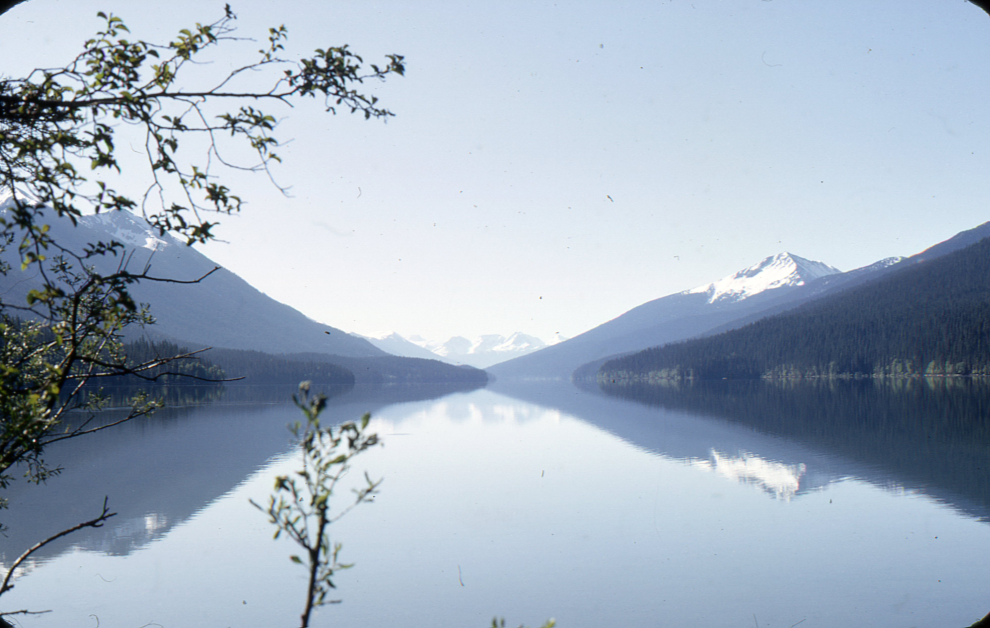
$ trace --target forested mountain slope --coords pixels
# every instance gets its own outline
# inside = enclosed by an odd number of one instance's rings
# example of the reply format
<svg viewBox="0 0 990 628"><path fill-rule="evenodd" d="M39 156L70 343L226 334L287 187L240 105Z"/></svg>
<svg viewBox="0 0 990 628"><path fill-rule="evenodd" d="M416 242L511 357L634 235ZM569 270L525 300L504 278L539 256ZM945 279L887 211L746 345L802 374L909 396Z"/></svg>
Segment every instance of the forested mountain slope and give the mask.
<svg viewBox="0 0 990 628"><path fill-rule="evenodd" d="M711 335L738 328L766 317L792 309L802 304L821 299L878 279L888 273L916 264L926 262L962 249L990 236L990 221L968 230L963 231L948 239L932 246L919 253L906 258L900 257L886 258L868 266L843 273L826 276L809 283L798 290L789 302L776 304L752 315L735 321L729 326L716 327L705 334Z"/></svg>
<svg viewBox="0 0 990 628"><path fill-rule="evenodd" d="M319 353L296 353L273 356L261 352L224 349L210 349L203 356L221 366L228 377L246 377L246 383L297 383L308 378L322 383L357 384L465 384L484 386L489 379L484 371L470 367L450 365L439 361L388 355L369 357L342 356Z"/></svg>
<svg viewBox="0 0 990 628"><path fill-rule="evenodd" d="M926 258L892 271L877 280L781 314L718 335L655 348L605 362L599 372L600 379L642 381L689 377L701 379L780 377L919 375L990 374L990 239L983 239L974 245L935 259Z"/></svg>
<svg viewBox="0 0 990 628"><path fill-rule="evenodd" d="M755 302L758 307L742 313L723 324L715 325L693 336L700 337L711 336L742 327L765 318L791 310L804 304L828 298L860 285L875 281L891 272L938 258L971 245L990 235L990 221L962 232L917 254L907 258L901 257L886 258L868 266L842 273L830 274L807 282L772 299ZM633 351L615 352L584 364L574 371L574 379L596 379L599 370L606 361L634 353ZM658 343L654 346L688 339L692 336L683 336Z"/></svg>
<svg viewBox="0 0 990 628"><path fill-rule="evenodd" d="M578 367L588 362L617 354L638 351L648 347L681 340L695 336L782 303L788 303L805 285L836 274L838 270L824 264L786 253L781 253L712 283L645 303L609 321L573 338L531 354L496 365L486 370L500 378L538 379L543 378L569 379Z"/></svg>

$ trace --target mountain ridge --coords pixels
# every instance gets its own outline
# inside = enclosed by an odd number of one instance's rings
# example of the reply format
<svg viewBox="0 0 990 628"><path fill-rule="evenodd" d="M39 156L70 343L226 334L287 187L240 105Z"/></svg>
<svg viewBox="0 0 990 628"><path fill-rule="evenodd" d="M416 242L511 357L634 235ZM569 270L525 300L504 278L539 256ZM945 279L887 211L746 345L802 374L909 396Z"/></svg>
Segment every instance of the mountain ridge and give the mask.
<svg viewBox="0 0 990 628"><path fill-rule="evenodd" d="M486 334L472 338L461 336L454 336L442 343L429 341L419 335L406 338L395 332L371 336L359 336L366 339L381 350L400 356L437 359L453 365L465 365L477 368L485 368L509 359L534 352L561 341L558 333L549 343L534 336L517 331L507 336L496 334Z"/></svg>
<svg viewBox="0 0 990 628"><path fill-rule="evenodd" d="M783 255L771 256L755 265L709 284L649 301L566 342L534 354L505 362L487 370L496 378L519 379L567 379L594 375L605 361L651 347L727 331L880 278L902 266L921 263L951 253L990 235L990 221L965 230L910 257L891 257L844 273L828 273L793 284L749 294L742 300L718 299L707 303L709 288Z"/></svg>
<svg viewBox="0 0 990 628"><path fill-rule="evenodd" d="M787 252L783 252L767 258L758 263L712 283L685 291L686 294L703 293L709 295L709 303L725 300L738 301L766 291L786 286L797 286L804 285L809 281L828 275L842 272L827 264L793 255Z"/></svg>
<svg viewBox="0 0 990 628"><path fill-rule="evenodd" d="M990 237L965 247L936 257L919 254L915 263L899 263L894 270L875 280L724 333L653 348L605 362L599 372L599 378L620 381L650 381L669 378L720 379L772 377L870 377L990 375L990 245Z"/></svg>
<svg viewBox="0 0 990 628"><path fill-rule="evenodd" d="M789 253L779 253L716 281L649 301L573 338L535 353L508 361L487 370L497 378L524 379L536 378L569 379L577 368L589 362L699 335L710 329L763 309L787 294L840 271L824 263L805 259Z"/></svg>
<svg viewBox="0 0 990 628"><path fill-rule="evenodd" d="M131 292L137 302L152 304L153 326L129 330L125 338L132 340L145 336L153 340L165 339L193 347L207 346L262 351L273 354L311 351L356 357L371 357L387 355L374 346L339 329L314 321L296 310L265 295L232 272L223 268L192 247L187 246L167 234L159 235L142 219L129 212L80 216L74 226L68 218L54 216L49 211L42 222L50 225L52 237L63 247L80 254L90 242L116 240L128 246L123 256L105 256L87 260L103 272L112 272L121 264L135 273L146 271L154 277L199 282L178 284L145 280L132 286ZM39 282L37 266L22 272L17 247L9 247L2 256L14 269L5 277L0 277L3 299L10 303L23 303L29 290Z"/></svg>

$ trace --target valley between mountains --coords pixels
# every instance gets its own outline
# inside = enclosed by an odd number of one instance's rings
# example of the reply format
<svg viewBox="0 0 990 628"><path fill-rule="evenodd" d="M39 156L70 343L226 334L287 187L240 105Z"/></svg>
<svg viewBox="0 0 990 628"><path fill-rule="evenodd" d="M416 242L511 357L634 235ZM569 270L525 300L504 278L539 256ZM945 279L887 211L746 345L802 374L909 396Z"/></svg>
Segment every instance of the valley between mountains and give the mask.
<svg viewBox="0 0 990 628"><path fill-rule="evenodd" d="M506 380L590 380L657 381L663 379L910 375L980 375L990 372L990 239L990 223L986 223L909 257L889 258L849 272L784 251L712 283L654 299L572 338L555 337L545 340L520 332L471 338L456 336L442 342L390 333L364 337L312 320L291 307L271 299L228 270L218 267L203 254L166 236L158 236L141 218L124 213L81 217L77 226L53 217L52 228L69 249L82 250L87 242L115 240L126 245L129 269L150 269L156 276L200 283L139 282L132 291L140 302L150 304L156 322L129 340L166 341L190 348L214 347L205 359L255 372L255 382L274 370L245 366L263 356L289 378L308 374L337 381L347 372L366 382L461 381L477 386L490 378ZM13 272L2 278L2 298L11 302L24 299L35 281ZM17 267L16 251L7 251L4 260Z"/></svg>

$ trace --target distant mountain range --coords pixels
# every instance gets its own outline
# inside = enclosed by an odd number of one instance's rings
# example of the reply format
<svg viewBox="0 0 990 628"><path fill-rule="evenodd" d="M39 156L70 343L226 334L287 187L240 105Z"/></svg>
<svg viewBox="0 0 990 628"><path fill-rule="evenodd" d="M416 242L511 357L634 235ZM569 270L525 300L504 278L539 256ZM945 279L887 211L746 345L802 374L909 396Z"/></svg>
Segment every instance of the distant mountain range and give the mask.
<svg viewBox="0 0 990 628"><path fill-rule="evenodd" d="M593 378L607 360L662 345L736 329L814 301L824 300L909 266L930 262L990 236L990 222L962 233L911 258L888 258L866 267L843 273L824 263L783 252L710 284L650 301L573 338L544 340L519 332L507 337L493 334L472 339L456 336L442 343L431 343L422 338L387 334L377 338L355 336L308 318L299 312L264 295L231 272L221 268L194 249L168 236L161 237L141 219L126 212L81 217L75 227L66 218L50 220L54 237L70 250L82 251L88 242L114 239L128 246L126 257L100 259L97 264L114 265L126 258L128 267L137 272L147 268L153 276L187 281L205 277L200 283L182 285L144 281L132 290L138 302L150 303L157 323L130 336L169 340L191 347L209 346L276 354L340 356L376 381L415 381L404 371L418 368L419 360L440 361L452 365L477 367L503 379L548 379ZM0 300L22 304L28 291L37 284L36 269L20 274L18 252L9 248L2 256L15 269L0 279ZM434 377L437 367L423 369L423 377ZM371 366L374 359L391 359L387 365ZM451 377L461 378L466 371L451 370Z"/></svg>
<svg viewBox="0 0 990 628"><path fill-rule="evenodd" d="M385 352L399 356L439 359L450 364L463 365L484 369L507 360L530 354L566 340L558 334L548 342L527 334L517 332L507 337L496 334L484 335L471 339L460 336L455 336L442 343L431 342L419 336L412 336L407 339L396 333L383 334L379 337L359 336Z"/></svg>
<svg viewBox="0 0 990 628"><path fill-rule="evenodd" d="M658 346L735 329L814 300L822 299L884 276L898 268L931 260L956 251L990 235L990 222L967 231L910 258L888 258L865 267L844 273L826 264L809 260L787 253L779 254L710 284L650 301L567 341L541 351L502 363L487 370L499 379L544 379L595 378L600 366L607 360Z"/></svg>

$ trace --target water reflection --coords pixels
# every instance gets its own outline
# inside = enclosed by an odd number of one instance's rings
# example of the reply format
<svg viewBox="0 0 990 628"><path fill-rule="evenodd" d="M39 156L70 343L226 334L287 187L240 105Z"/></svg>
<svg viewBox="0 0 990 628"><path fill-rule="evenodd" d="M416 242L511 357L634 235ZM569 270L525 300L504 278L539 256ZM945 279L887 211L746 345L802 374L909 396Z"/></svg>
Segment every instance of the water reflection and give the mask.
<svg viewBox="0 0 990 628"><path fill-rule="evenodd" d="M697 467L712 471L728 479L757 486L775 498L790 501L798 492L801 487L801 480L807 469L805 463L789 464L767 460L749 452L742 452L735 456L712 449L710 460L700 460L693 463Z"/></svg>
<svg viewBox="0 0 990 628"><path fill-rule="evenodd" d="M590 393L569 386L517 388L509 395L486 389L443 396L385 393L394 403L343 395L332 402L331 415L345 420L374 409L373 429L384 436L385 446L362 456L361 466L385 480L380 497L339 521L334 538L344 543L344 560L358 564L337 581L344 604L322 611L318 625L381 626L391 624L485 626L495 614L532 624L554 615L565 628L604 626L745 626L835 626L967 625L985 612L990 528L912 491L886 489L906 484L896 471L838 453L818 442L787 437L722 417ZM23 509L44 508L43 501L73 501L72 490L88 491L80 504L107 490L127 508L116 527L46 556L4 601L20 608L54 608L59 612L37 618L36 626L82 625L95 614L102 625L279 626L297 615L305 580L287 558L293 549L271 541L271 530L247 502L269 494L272 476L294 469L283 424L295 414L284 403L197 407L114 440L96 441L93 453L64 452L76 467L33 494L45 497ZM49 490L76 476L100 477L97 487ZM23 516L21 526L46 526L47 511Z"/></svg>
<svg viewBox="0 0 990 628"><path fill-rule="evenodd" d="M6 564L36 542L98 515L105 496L116 516L99 530L85 529L46 547L34 556L37 561L73 548L123 556L163 536L176 525L230 491L252 473L291 448L287 424L300 418L298 411L291 403L292 388L259 386L228 387L217 401L215 387L205 387L207 398L193 390L171 391L171 400L185 399L190 405L169 406L154 415L81 438L56 444L45 451L48 462L64 470L41 487L17 481L4 492L11 508L0 513L7 535L0 540L0 563ZM330 397L324 419L328 421L347 421L391 404L435 398L476 387L459 385L363 386L347 389L319 390ZM110 423L127 410L111 410L98 418ZM115 391L120 400L130 399L129 390Z"/></svg>
<svg viewBox="0 0 990 628"><path fill-rule="evenodd" d="M767 494L785 501L850 477L869 475L870 469L801 442L768 432L763 432L707 414L658 407L604 395L596 388L579 388L566 383L515 383L496 385L498 392L576 417L645 450L685 464L695 469L711 471L722 477L757 487Z"/></svg>
<svg viewBox="0 0 990 628"><path fill-rule="evenodd" d="M835 458L841 474L859 477L880 485L921 491L985 521L990 518L990 386L987 382L960 378L938 379L792 381L703 382L674 386L602 386L606 395L659 409L687 412L691 415L751 428L759 433L781 437Z"/></svg>

